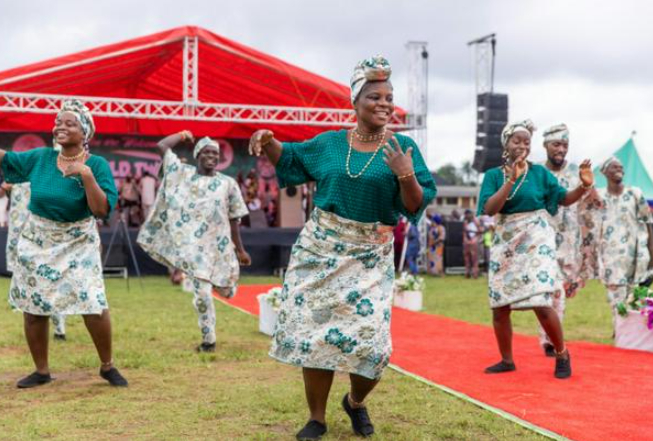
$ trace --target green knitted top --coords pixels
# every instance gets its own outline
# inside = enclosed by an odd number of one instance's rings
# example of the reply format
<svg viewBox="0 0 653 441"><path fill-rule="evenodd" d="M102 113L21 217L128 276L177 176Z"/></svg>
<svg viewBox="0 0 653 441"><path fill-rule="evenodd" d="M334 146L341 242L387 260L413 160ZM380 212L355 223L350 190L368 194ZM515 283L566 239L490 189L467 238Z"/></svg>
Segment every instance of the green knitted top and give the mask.
<svg viewBox="0 0 653 441"><path fill-rule="evenodd" d="M435 183L414 141L409 137L399 134L395 135L403 151L413 146L412 158L417 179L423 190L422 204L416 213L409 213L402 203L398 179L383 160L383 152L379 151L365 172L359 178L351 178L346 171L346 161L349 147L346 130L325 132L308 141L300 143L283 143L283 151L276 168L279 186L298 185L311 181L316 182L315 205L321 209L351 220L367 223L379 222L386 225L396 225L400 215L406 216L411 222L416 223L426 207L434 198L436 194ZM359 173L373 154L352 150L350 162L350 172L355 175Z"/></svg>
<svg viewBox="0 0 653 441"><path fill-rule="evenodd" d="M79 176L65 177L57 167L57 158L58 152L51 148L43 147L20 153L12 152L7 152L2 161L2 171L7 182L12 183L31 182L31 197L28 209L36 215L58 222L75 222L92 216L87 200L82 181ZM109 165L104 158L91 154L86 163L91 169L99 186L106 194L110 211L116 206L118 194Z"/></svg>

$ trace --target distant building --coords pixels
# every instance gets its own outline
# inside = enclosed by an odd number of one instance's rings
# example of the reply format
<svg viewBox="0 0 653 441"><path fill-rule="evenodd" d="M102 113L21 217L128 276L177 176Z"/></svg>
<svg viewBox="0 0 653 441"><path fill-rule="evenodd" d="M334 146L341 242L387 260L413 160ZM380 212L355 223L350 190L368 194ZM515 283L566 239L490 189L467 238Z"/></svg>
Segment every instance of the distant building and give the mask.
<svg viewBox="0 0 653 441"><path fill-rule="evenodd" d="M431 204L427 208L427 212L436 212L443 215L449 215L455 208L461 213L466 209L476 210L480 186L470 186L454 185L438 176L433 174L438 191L437 196Z"/></svg>

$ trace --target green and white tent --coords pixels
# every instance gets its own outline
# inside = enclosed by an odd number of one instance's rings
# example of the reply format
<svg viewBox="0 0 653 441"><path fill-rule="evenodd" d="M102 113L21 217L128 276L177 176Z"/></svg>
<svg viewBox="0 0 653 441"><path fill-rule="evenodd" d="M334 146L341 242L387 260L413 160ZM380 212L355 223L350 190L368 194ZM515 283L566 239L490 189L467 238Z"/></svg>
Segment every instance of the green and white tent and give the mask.
<svg viewBox="0 0 653 441"><path fill-rule="evenodd" d="M622 147L612 155L621 161L624 167L624 184L628 186L635 186L640 188L649 202L653 200L653 182L642 161L635 145L634 141L631 137ZM607 186L607 182L605 176L600 171L600 165L594 169L596 188L603 188Z"/></svg>

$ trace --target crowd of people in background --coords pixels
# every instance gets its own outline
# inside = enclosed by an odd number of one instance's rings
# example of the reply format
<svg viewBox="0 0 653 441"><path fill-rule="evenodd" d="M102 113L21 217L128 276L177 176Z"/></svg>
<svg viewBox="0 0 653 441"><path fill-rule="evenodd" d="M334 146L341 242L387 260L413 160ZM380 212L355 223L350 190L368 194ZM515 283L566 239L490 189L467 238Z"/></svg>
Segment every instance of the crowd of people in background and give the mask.
<svg viewBox="0 0 653 441"><path fill-rule="evenodd" d="M457 209L446 215L432 212L426 215L426 230L425 239L416 225L407 223L406 219L402 218L398 225L394 228L395 242L395 267L397 271L406 270L412 274L419 273L418 257L424 252L426 257L424 268L426 273L435 276L445 276L445 244L462 248L464 267L464 273L467 278L478 278L481 271L487 271L489 259L489 251L492 241L492 234L494 230L494 221L492 217L484 215L477 218L472 210L467 209L461 214ZM445 224L457 223L462 225L462 233L459 239L455 236L447 238L448 233ZM400 258L404 255L404 261Z"/></svg>

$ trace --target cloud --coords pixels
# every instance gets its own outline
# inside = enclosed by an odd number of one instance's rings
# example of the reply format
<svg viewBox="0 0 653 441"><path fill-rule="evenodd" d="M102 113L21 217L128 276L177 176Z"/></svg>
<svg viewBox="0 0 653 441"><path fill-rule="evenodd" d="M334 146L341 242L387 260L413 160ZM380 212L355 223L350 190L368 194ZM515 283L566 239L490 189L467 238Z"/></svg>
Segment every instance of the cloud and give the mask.
<svg viewBox="0 0 653 441"><path fill-rule="evenodd" d="M653 58L649 55L653 32L650 25L653 3L646 0L624 0L613 2L551 0L543 2L464 0L453 2L425 0L354 0L305 1L295 0L214 2L207 0L190 0L183 3L171 0L94 2L71 0L54 4L44 0L4 2L0 19L3 37L0 41L0 70L184 25L197 25L345 84L355 63L360 59L376 53L385 54L393 64L396 99L399 105L406 103L407 57L404 44L411 39L429 42L429 164L434 168L445 162L470 160L473 156L475 122L472 50L465 45L469 40L493 32L497 32L496 90L510 94L511 116L531 116L542 128L550 123L565 121L572 129L571 155L575 160L588 156L598 161L622 145L633 130L638 130L636 141L649 166L653 171L653 135L649 126L653 112L650 80L653 76Z"/></svg>

